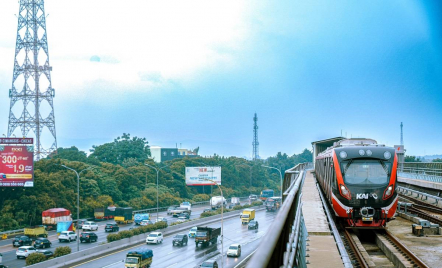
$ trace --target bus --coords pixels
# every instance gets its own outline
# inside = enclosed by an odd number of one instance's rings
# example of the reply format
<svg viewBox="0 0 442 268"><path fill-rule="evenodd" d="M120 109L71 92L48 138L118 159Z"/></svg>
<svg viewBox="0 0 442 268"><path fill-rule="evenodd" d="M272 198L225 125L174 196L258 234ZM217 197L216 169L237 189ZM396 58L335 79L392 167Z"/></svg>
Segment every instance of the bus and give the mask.
<svg viewBox="0 0 442 268"><path fill-rule="evenodd" d="M268 198L271 197L275 196L274 195L274 191L269 189L268 189L261 191L260 199L264 201Z"/></svg>

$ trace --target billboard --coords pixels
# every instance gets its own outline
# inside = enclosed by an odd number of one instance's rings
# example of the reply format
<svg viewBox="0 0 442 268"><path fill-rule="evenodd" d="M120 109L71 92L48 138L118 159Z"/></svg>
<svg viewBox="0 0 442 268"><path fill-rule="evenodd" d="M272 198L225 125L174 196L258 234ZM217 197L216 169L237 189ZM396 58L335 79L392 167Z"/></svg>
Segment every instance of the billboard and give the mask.
<svg viewBox="0 0 442 268"><path fill-rule="evenodd" d="M33 179L34 175L33 162L33 146L18 146L0 145L0 187L33 187Z"/></svg>
<svg viewBox="0 0 442 268"><path fill-rule="evenodd" d="M186 167L186 173L185 171L186 181L186 185L191 186L192 186L215 185L217 185L216 184L212 182L207 180L207 179L215 181L217 184L221 185L221 167Z"/></svg>

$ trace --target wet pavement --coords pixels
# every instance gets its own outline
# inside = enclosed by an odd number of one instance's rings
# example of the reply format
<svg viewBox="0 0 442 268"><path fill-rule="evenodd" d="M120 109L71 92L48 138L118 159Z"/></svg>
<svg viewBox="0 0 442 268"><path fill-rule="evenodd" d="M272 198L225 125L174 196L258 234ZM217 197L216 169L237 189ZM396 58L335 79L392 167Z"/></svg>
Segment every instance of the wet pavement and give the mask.
<svg viewBox="0 0 442 268"><path fill-rule="evenodd" d="M259 223L259 230L248 230L247 225L242 225L239 218L232 218L224 221L224 242L223 246L224 252L224 267L234 267L244 258L256 249L261 239L266 233L269 227L272 223L276 214L276 212L256 211L256 219ZM180 267L198 267L203 262L207 260L216 260L220 266L221 262L221 238L218 239L218 243L207 247L195 246L194 239L190 238L187 246L172 246L172 236L166 236L162 244L154 245L147 245L147 247L153 250L153 262L151 266L153 268L161 267L165 268ZM126 249L121 251L89 261L86 263L74 266L84 268L111 268L122 267L126 253L131 249ZM227 258L225 255L229 246L234 243L239 243L242 247L242 255L238 258ZM221 227L221 222L208 225L211 227ZM188 229L187 231L182 233L188 233Z"/></svg>
<svg viewBox="0 0 442 268"><path fill-rule="evenodd" d="M12 245L12 239L8 239L6 240L2 240L0 244L0 252L3 256L2 264L7 266L10 268L15 268L24 267L26 263L25 259L16 259L16 253L17 247L14 248ZM93 232L97 234L98 238L98 241L93 243L80 243L80 251L82 250L91 248L97 246L102 243L106 242L106 238L109 233L106 233L104 230L105 224L115 222L112 220L107 221L100 221L96 223L100 226L98 230ZM68 246L72 249L72 253L77 251L77 241L67 242L59 242L55 231L50 231L48 239L52 242L52 247L47 249L53 251L58 247L63 246ZM192 213L190 219L195 219L199 218L204 209L209 207L207 206L200 206L192 208ZM170 215L169 217L165 211L163 212L159 212L159 217L166 217L169 224L178 220ZM130 224L126 225L119 225L120 231L127 230L137 226L134 224ZM152 221L155 221L156 217L156 213L151 213ZM80 229L80 233L82 232Z"/></svg>

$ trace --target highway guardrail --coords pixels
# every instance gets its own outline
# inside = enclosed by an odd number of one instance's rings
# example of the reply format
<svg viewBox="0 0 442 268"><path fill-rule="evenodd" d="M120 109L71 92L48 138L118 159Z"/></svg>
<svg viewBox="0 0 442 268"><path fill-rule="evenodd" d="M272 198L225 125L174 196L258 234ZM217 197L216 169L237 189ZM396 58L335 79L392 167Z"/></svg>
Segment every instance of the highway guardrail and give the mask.
<svg viewBox="0 0 442 268"><path fill-rule="evenodd" d="M263 267L306 267L306 249L307 233L302 213L301 191L305 176L305 170L312 167L312 163L301 163L291 169L285 171L283 185L283 203L278 214L266 235L255 253L246 267L254 268Z"/></svg>

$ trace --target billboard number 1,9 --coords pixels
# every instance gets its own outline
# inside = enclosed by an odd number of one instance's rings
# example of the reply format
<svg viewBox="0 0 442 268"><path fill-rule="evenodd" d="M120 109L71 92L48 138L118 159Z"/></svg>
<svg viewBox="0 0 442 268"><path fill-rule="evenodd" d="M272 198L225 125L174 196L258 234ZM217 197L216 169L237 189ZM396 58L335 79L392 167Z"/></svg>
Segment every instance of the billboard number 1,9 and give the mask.
<svg viewBox="0 0 442 268"><path fill-rule="evenodd" d="M17 162L17 158L14 154L14 156L3 156L2 159L3 157L2 163L7 164L15 164ZM21 173L25 171L24 164L23 166L22 164L17 167L17 165L15 165L13 166L14 170L14 173Z"/></svg>

